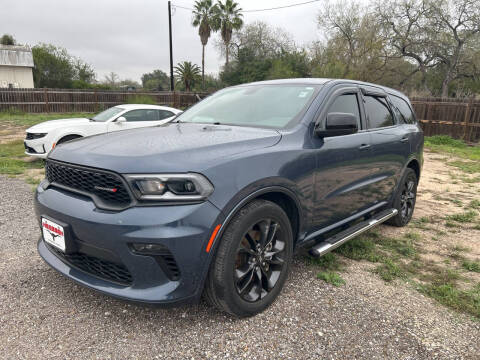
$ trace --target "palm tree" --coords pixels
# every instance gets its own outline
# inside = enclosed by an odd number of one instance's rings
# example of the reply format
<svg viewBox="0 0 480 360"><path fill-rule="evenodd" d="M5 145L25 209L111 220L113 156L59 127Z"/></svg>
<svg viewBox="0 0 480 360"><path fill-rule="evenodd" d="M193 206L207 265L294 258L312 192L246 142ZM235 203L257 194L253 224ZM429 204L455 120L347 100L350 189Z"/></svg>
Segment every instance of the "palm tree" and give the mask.
<svg viewBox="0 0 480 360"><path fill-rule="evenodd" d="M192 63L187 61L177 64L174 69L177 80L177 83L183 83L185 87L185 91L191 91L191 90L195 83L200 77L200 73L201 71L198 65Z"/></svg>
<svg viewBox="0 0 480 360"><path fill-rule="evenodd" d="M216 31L218 28L215 23L215 9L212 3L212 0L197 0L194 5L193 15L193 19L192 23L194 27L199 27L198 33L200 37L202 45L202 88L205 89L205 79L204 75L205 69L205 47L207 44L212 31Z"/></svg>
<svg viewBox="0 0 480 360"><path fill-rule="evenodd" d="M226 50L226 65L228 65L229 59L229 47L232 35L233 30L238 30L242 27L243 23L243 15L241 12L242 9L238 7L238 3L237 3L232 0L226 0L223 4L221 0L218 1L215 7L215 25L220 29L223 42L224 42Z"/></svg>

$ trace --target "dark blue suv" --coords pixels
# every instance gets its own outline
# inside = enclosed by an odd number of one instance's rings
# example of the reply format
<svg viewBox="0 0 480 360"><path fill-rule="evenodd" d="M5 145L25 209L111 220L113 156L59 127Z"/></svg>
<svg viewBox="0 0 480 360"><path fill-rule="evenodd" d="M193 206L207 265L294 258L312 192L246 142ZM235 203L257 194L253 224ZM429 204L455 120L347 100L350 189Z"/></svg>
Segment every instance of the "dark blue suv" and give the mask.
<svg viewBox="0 0 480 360"><path fill-rule="evenodd" d="M36 212L43 232L37 249L46 262L61 273L83 285L120 298L149 303L175 303L199 300L202 294L215 306L236 316L249 316L264 310L279 294L285 282L293 253L302 249L309 250L312 256L321 256L362 232L384 221L399 227L408 223L414 209L417 185L422 165L423 135L407 97L398 91L371 84L345 80L311 79L289 79L248 84L223 89L200 102L166 125L112 133L72 141L58 146L50 153L46 162L46 177L36 191Z"/></svg>

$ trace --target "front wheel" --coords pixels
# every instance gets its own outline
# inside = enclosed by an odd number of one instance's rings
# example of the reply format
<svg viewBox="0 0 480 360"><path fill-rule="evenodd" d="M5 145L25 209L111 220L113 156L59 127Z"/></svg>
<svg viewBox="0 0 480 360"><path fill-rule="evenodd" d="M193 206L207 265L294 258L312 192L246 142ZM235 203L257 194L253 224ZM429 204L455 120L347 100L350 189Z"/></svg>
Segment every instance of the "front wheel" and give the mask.
<svg viewBox="0 0 480 360"><path fill-rule="evenodd" d="M286 280L293 251L293 237L290 222L283 209L274 203L264 200L256 200L243 207L229 224L220 240L219 246L209 272L205 290L205 296L210 303L221 310L240 317L252 316L266 309L276 298L280 292Z"/></svg>
<svg viewBox="0 0 480 360"><path fill-rule="evenodd" d="M398 210L398 214L387 221L388 224L399 227L402 227L408 224L412 217L416 201L416 197L418 181L415 171L410 168L407 168L402 178L393 202L393 207Z"/></svg>

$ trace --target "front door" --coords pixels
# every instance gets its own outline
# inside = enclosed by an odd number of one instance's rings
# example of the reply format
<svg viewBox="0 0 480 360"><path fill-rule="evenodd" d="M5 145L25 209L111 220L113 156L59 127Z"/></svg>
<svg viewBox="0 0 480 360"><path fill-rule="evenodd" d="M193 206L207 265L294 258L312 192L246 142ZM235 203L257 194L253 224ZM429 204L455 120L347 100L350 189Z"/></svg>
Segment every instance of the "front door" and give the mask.
<svg viewBox="0 0 480 360"><path fill-rule="evenodd" d="M317 168L315 178L315 212L313 221L314 227L318 229L335 223L371 206L374 201L371 194L374 190L371 185L372 167L370 163L371 151L371 135L365 128L363 109L360 105L361 95L358 88L349 86L337 90L330 96L326 106L327 111L321 111L320 125L329 112L337 112L353 114L357 117L359 131L353 134L313 140L317 145Z"/></svg>

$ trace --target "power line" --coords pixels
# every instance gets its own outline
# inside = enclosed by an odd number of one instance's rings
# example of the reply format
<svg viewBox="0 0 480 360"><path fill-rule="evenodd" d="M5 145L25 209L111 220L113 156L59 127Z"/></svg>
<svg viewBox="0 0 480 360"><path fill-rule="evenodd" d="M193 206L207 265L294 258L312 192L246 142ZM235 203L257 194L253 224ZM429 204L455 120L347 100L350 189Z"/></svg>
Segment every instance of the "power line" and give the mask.
<svg viewBox="0 0 480 360"><path fill-rule="evenodd" d="M312 1L307 1L305 2L288 5L276 7L260 9L242 10L240 12L244 13L259 12L275 10L281 9L294 7L308 4L318 2L324 0L310 0ZM173 4L173 6L179 8L187 10L193 11L193 9L188 7Z"/></svg>
<svg viewBox="0 0 480 360"><path fill-rule="evenodd" d="M245 10L240 11L242 12L257 12L274 10L288 8L303 5L318 2L323 0L310 0L312 1L307 1L305 2L288 5L270 8L259 9Z"/></svg>
<svg viewBox="0 0 480 360"><path fill-rule="evenodd" d="M194 10L191 8L186 7L174 4L171 4L174 6L172 7L179 8L192 11Z"/></svg>

